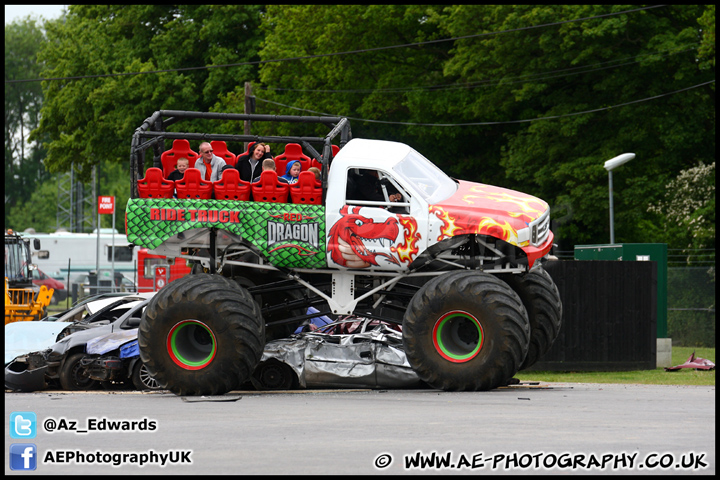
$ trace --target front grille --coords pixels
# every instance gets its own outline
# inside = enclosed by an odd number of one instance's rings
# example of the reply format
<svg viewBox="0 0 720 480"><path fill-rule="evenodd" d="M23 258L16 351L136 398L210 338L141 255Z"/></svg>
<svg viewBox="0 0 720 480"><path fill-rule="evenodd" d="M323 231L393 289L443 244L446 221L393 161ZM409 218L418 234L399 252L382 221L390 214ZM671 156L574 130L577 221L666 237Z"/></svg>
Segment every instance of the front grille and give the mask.
<svg viewBox="0 0 720 480"><path fill-rule="evenodd" d="M545 243L547 239L550 232L550 212L548 208L543 215L533 222L531 224L531 244L536 247L537 247Z"/></svg>

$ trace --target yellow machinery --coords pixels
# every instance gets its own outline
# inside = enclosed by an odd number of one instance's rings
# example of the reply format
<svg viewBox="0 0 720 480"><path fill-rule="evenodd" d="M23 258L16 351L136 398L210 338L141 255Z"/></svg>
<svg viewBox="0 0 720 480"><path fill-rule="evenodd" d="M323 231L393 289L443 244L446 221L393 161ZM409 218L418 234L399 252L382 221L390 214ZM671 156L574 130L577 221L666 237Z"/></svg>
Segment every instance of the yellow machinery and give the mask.
<svg viewBox="0 0 720 480"><path fill-rule="evenodd" d="M5 324L20 321L26 321L39 320L45 316L47 307L50 303L54 290L44 286L38 287L34 286L32 280L32 270L37 267L31 263L29 240L24 238L10 230L5 232ZM35 246L36 250L40 248L38 239L35 239Z"/></svg>

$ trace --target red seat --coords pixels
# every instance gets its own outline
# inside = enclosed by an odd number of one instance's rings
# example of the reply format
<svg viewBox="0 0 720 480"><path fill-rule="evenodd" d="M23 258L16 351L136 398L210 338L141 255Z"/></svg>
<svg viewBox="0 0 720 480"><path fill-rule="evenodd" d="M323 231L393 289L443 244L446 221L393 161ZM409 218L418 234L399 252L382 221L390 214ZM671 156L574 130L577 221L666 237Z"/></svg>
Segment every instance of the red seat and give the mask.
<svg viewBox="0 0 720 480"><path fill-rule="evenodd" d="M253 146L257 143L254 141L252 143L251 141L248 145L247 151L246 151L241 154L237 155L236 159L242 156L250 156L250 154L252 150Z"/></svg>
<svg viewBox="0 0 720 480"><path fill-rule="evenodd" d="M322 189L321 184L317 181L315 176L312 172L304 171L299 174L298 181L294 184L290 185L290 192L293 204L311 204L320 205L322 198Z"/></svg>
<svg viewBox="0 0 720 480"><path fill-rule="evenodd" d="M200 156L190 148L189 141L184 139L174 139L172 149L166 151L161 154L161 160L163 167L163 174L166 179L172 171L176 168L177 159L184 157L189 160L189 166L193 167L196 161Z"/></svg>
<svg viewBox="0 0 720 480"><path fill-rule="evenodd" d="M138 180L138 192L141 198L172 198L175 190L175 182L163 178L162 170L155 167L150 167L147 171L143 179Z"/></svg>
<svg viewBox="0 0 720 480"><path fill-rule="evenodd" d="M219 200L233 200L246 201L250 199L251 190L249 182L246 182L240 179L238 170L234 169L227 169L223 171L222 178L218 181L214 183L215 198Z"/></svg>
<svg viewBox="0 0 720 480"><path fill-rule="evenodd" d="M279 183L277 179L277 172L270 170L266 170L261 173L261 177L259 181L251 184L253 199L258 202L287 203L290 188L290 184Z"/></svg>
<svg viewBox="0 0 720 480"><path fill-rule="evenodd" d="M200 170L193 168L188 168L184 174L184 179L175 181L175 185L177 192L177 197L180 199L209 199L212 197L213 189L213 182L210 182L203 179Z"/></svg>
<svg viewBox="0 0 720 480"><path fill-rule="evenodd" d="M210 143L213 149L213 154L223 159L229 165L235 166L237 157L233 153L228 151L227 146L225 141L211 141Z"/></svg>
<svg viewBox="0 0 720 480"><path fill-rule="evenodd" d="M306 171L311 165L312 160L308 155L303 154L301 145L294 143L288 143L285 148L284 152L274 158L276 166L276 170L281 175L285 174L287 163L294 161L300 161L302 171Z"/></svg>

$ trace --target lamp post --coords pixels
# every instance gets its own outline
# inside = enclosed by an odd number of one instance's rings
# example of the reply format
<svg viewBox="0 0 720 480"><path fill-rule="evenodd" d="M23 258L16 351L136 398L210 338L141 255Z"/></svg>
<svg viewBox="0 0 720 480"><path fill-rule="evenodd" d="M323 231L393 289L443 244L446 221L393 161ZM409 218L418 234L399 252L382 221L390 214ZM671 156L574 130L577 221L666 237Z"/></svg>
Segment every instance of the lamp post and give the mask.
<svg viewBox="0 0 720 480"><path fill-rule="evenodd" d="M614 222L613 197L612 170L621 165L635 158L635 153L624 153L605 162L604 167L608 172L609 178L609 196L610 218L610 245L614 244Z"/></svg>

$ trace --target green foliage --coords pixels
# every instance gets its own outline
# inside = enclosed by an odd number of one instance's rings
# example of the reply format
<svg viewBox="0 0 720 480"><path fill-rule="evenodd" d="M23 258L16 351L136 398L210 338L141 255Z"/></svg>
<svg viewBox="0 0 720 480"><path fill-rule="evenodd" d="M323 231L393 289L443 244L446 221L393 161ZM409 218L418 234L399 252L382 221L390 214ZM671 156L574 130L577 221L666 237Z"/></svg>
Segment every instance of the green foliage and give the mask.
<svg viewBox="0 0 720 480"><path fill-rule="evenodd" d="M32 227L37 232L53 232L59 227L57 223L58 185L58 177L55 176L39 185L26 200L20 202L11 208L6 218L6 227L19 231ZM98 173L101 190L100 195L107 195L115 197L116 210L114 227L121 233L125 232L124 216L125 206L129 197L128 179L129 175L129 167L126 162L122 164L105 161L98 165ZM101 227L106 228L110 227L112 222L112 215L100 215ZM89 214L96 216L98 210L94 210Z"/></svg>
<svg viewBox="0 0 720 480"><path fill-rule="evenodd" d="M671 181L666 185L664 195L657 203L649 206L649 212L660 214L663 219L662 225L665 242L689 249L700 249L713 247L715 238L715 162L709 165L700 164L689 169L683 170Z"/></svg>
<svg viewBox="0 0 720 480"><path fill-rule="evenodd" d="M636 153L637 159L616 172L614 197L617 240L624 242L647 242L657 219L641 207L656 199L670 179L680 171L699 162L712 163L714 155L714 87L696 88L648 102L636 101L698 85L714 78L714 9L702 6L673 6L535 28L531 27L632 9L626 6L529 5L377 6L371 8L326 6L268 7L266 43L260 54L263 59L316 55L340 51L353 51L454 37L457 41L268 64L261 67L259 97L314 112L323 112L398 124L353 122L354 135L409 142L449 173L471 180L493 183L535 194L554 206L567 205L573 213L554 231L562 249L569 250L575 244L606 242L609 235L607 173L602 167L604 161L628 150ZM264 106L274 112L293 113L274 104ZM313 13L327 22L310 24ZM438 124L469 124L485 125L446 127ZM404 123L421 123L435 126L411 126ZM699 48L704 60L698 64Z"/></svg>
<svg viewBox="0 0 720 480"><path fill-rule="evenodd" d="M131 137L135 129L155 110L169 109L209 111L223 94L230 91L238 84L253 77L253 67L225 68L199 68L224 63L237 63L254 60L261 37L258 28L261 10L259 6L153 5L71 5L65 20L47 23L48 40L39 57L47 66L43 72L43 77L65 79L42 82L46 95L41 124L32 136L49 135L52 140L48 146L48 167L51 172L69 171L71 164L92 166L103 160L127 162ZM91 169L80 168L86 181ZM158 73L136 75L139 71ZM112 74L129 74L121 76L102 76Z"/></svg>
<svg viewBox="0 0 720 480"><path fill-rule="evenodd" d="M120 233L125 233L125 207L130 197L130 191L127 180L130 176L129 167L127 163L120 164L111 162L104 162L99 168L100 185L103 185L101 195L114 196L116 209L115 218L115 224L111 225L113 216L109 214L100 215L101 227L108 228L112 226Z"/></svg>
<svg viewBox="0 0 720 480"><path fill-rule="evenodd" d="M698 27L692 23L703 13L701 7L682 7L663 8L560 25L459 41L456 55L446 65L446 71L463 75L470 81L494 82L493 88L478 89L475 101L467 108L501 120L555 117L625 103L687 87L712 78L698 71L696 59ZM648 240L638 227L646 213L633 207L654 198L667 182L669 173L691 165L692 159L714 159L714 140L707 141L705 119L714 119L713 91L706 87L659 100L594 113L533 122L514 133L507 134L501 160L508 181L555 204L560 195L572 197L574 218L556 233L556 239L568 250L573 244L606 242L608 228L607 213L608 193L604 161L626 151L636 152L638 158L615 173L615 199L617 238L623 242L643 242ZM448 20L448 30L455 36L471 33L459 19L468 18L467 9L490 24L489 31L504 31L562 20L592 16L627 9L619 6L466 6L457 6Z"/></svg>
<svg viewBox="0 0 720 480"><path fill-rule="evenodd" d="M19 203L10 209L5 221L7 228L11 228L16 231L22 231L29 228L33 228L37 232L53 232L57 229L56 210L58 191L57 179L50 179L39 185L33 192L28 199Z"/></svg>
<svg viewBox="0 0 720 480"><path fill-rule="evenodd" d="M27 137L30 131L38 125L43 96L40 84L36 82L25 83L5 83L5 228L9 228L8 215L13 206L30 196L37 184L47 178L43 162L45 154L42 144L27 144ZM36 20L29 18L5 25L5 81L39 78L41 68L36 59L37 53L44 41L44 34L41 27Z"/></svg>
<svg viewBox="0 0 720 480"><path fill-rule="evenodd" d="M305 109L300 111L257 101L263 113L304 114L320 113L370 119L375 122L352 121L353 136L403 141L410 143L445 168L453 160L435 155L439 148L426 148L445 140L445 148L454 150L463 142L447 141L447 129L417 128L394 125L386 122L432 122L452 120L452 116L426 101L428 97L422 91L414 96L407 89L432 85L441 79L442 62L447 58L451 43L447 42L432 45L395 49L371 50L392 45L402 45L440 38L443 34L432 20L443 7L437 6L375 5L296 5L289 6L269 6L265 20L266 38L260 55L263 60L294 57L326 55L350 50L357 53L282 62L267 62L260 69L260 85L256 90L258 98ZM425 104L419 111L412 104Z"/></svg>
<svg viewBox="0 0 720 480"><path fill-rule="evenodd" d="M699 311L672 311L668 312L668 337L672 338L673 344L680 346L695 347L710 347L715 348L716 318L714 311Z"/></svg>

